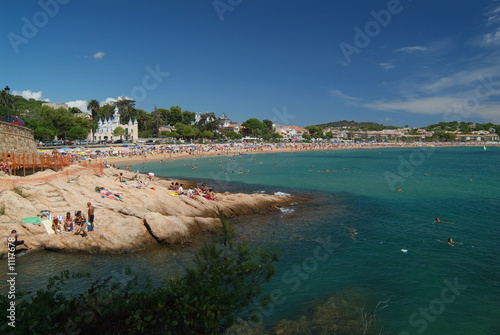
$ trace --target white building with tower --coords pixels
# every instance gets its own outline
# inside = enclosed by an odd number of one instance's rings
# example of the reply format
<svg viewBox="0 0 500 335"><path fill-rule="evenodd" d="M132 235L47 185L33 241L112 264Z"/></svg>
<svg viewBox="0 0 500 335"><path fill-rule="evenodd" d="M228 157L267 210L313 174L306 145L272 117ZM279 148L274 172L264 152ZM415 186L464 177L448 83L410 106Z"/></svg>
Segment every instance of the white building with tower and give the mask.
<svg viewBox="0 0 500 335"><path fill-rule="evenodd" d="M136 142L138 139L138 123L136 119L130 121L126 124L120 124L120 115L117 107L115 107L113 117L109 118L99 119L97 125L99 126L95 132L90 132L87 139L90 141L115 141L120 139L125 140L132 142ZM125 132L123 136L117 136L113 135L114 130L118 127L124 128Z"/></svg>

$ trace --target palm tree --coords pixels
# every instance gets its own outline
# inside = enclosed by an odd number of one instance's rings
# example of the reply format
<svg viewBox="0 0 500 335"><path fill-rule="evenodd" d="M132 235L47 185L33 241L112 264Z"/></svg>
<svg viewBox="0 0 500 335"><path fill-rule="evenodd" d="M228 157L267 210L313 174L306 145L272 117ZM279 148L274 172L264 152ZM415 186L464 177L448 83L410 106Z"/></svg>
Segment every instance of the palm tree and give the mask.
<svg viewBox="0 0 500 335"><path fill-rule="evenodd" d="M97 122L96 117L97 119L97 111L99 110L100 106L98 101L94 99L90 101L89 101L87 105L87 110L91 111L92 120L95 122Z"/></svg>
<svg viewBox="0 0 500 335"><path fill-rule="evenodd" d="M154 133L156 137L159 137L160 132L159 129L161 125L165 122L162 111L156 108L156 105L155 108L153 112L151 112L151 117L153 121L154 125Z"/></svg>

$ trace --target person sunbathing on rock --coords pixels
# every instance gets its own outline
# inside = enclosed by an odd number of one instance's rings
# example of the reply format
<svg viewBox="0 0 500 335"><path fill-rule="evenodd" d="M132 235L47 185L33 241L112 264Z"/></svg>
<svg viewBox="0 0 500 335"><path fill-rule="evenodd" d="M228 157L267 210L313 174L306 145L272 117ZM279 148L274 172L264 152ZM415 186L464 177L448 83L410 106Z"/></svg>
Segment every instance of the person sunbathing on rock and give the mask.
<svg viewBox="0 0 500 335"><path fill-rule="evenodd" d="M64 220L64 231L68 232L72 230L73 230L73 217L72 217L70 212L67 212L65 217Z"/></svg>
<svg viewBox="0 0 500 335"><path fill-rule="evenodd" d="M57 216L54 216L53 220L52 221L52 228L55 234L57 234L61 232L62 230L61 222Z"/></svg>
<svg viewBox="0 0 500 335"><path fill-rule="evenodd" d="M75 235L82 235L82 237L86 237L87 235L87 233L85 231L86 219L85 217L80 210L76 213L74 221L76 228Z"/></svg>

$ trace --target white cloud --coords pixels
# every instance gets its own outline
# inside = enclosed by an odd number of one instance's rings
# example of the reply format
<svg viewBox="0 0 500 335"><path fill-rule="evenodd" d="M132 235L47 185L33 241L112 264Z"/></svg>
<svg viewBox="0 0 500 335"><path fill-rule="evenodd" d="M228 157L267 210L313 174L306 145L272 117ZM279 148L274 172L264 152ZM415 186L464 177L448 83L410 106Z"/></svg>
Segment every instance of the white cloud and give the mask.
<svg viewBox="0 0 500 335"><path fill-rule="evenodd" d="M421 86L420 90L427 93L436 93L447 89L451 89L477 87L477 85L484 84L485 81L490 83L494 86L498 86L498 83L493 82L493 75L500 72L500 66L496 65L492 66L484 67L472 70L465 70L458 72L446 77L442 77L437 80L428 83Z"/></svg>
<svg viewBox="0 0 500 335"><path fill-rule="evenodd" d="M500 28L496 28L496 30L492 32L484 34L481 39L480 44L482 46L487 47L498 46L500 43Z"/></svg>
<svg viewBox="0 0 500 335"><path fill-rule="evenodd" d="M131 98L126 96L120 96L116 98L107 97L104 101L100 102L100 105L110 105L115 103L119 100L135 100Z"/></svg>
<svg viewBox="0 0 500 335"><path fill-rule="evenodd" d="M26 99L31 99L40 100L48 102L51 100L49 99L41 99L42 97L42 91L34 92L30 90L25 90L21 91L13 91L12 94L15 95L19 95Z"/></svg>
<svg viewBox="0 0 500 335"><path fill-rule="evenodd" d="M500 6L498 6L494 8L486 13L487 18L486 21L487 26L489 26L494 24L500 22Z"/></svg>
<svg viewBox="0 0 500 335"><path fill-rule="evenodd" d="M384 70L388 70L396 67L393 64L389 62L386 63L379 63L378 65L382 67Z"/></svg>
<svg viewBox="0 0 500 335"><path fill-rule="evenodd" d="M370 103L367 103L362 106L376 110L394 112L406 112L416 114L434 115L443 113L457 104L462 103L461 99L452 97L426 97L422 98L417 98L405 100L381 101L381 100Z"/></svg>
<svg viewBox="0 0 500 335"><path fill-rule="evenodd" d="M451 96L428 97L387 101L380 100L364 104L361 106L374 110L388 112L402 112L425 115L443 115L443 121L460 120L473 120L479 118L495 123L500 122L500 116L498 104L494 101L468 99L474 96L472 92L471 95L465 97Z"/></svg>
<svg viewBox="0 0 500 335"><path fill-rule="evenodd" d="M93 57L93 58L98 59L102 59L106 54L103 52L98 52L94 54Z"/></svg>
<svg viewBox="0 0 500 335"><path fill-rule="evenodd" d="M341 91L334 89L335 90L331 90L330 93L335 96L348 100L351 100L356 101L361 100L361 99L343 94Z"/></svg>
<svg viewBox="0 0 500 335"><path fill-rule="evenodd" d="M411 46L409 47L403 47L395 50L395 52L405 52L410 54L414 52L420 51L424 52L429 50L428 49L427 47L419 46Z"/></svg>
<svg viewBox="0 0 500 335"><path fill-rule="evenodd" d="M483 47L495 47L500 45L500 27L498 27L498 23L500 23L500 6L497 6L489 10L485 13L486 19L485 25L491 29L491 31L478 36L472 43Z"/></svg>
<svg viewBox="0 0 500 335"><path fill-rule="evenodd" d="M67 102L65 103L70 107L74 107L79 108L82 112L87 113L88 113L87 106L88 102L84 100L77 100L73 101Z"/></svg>

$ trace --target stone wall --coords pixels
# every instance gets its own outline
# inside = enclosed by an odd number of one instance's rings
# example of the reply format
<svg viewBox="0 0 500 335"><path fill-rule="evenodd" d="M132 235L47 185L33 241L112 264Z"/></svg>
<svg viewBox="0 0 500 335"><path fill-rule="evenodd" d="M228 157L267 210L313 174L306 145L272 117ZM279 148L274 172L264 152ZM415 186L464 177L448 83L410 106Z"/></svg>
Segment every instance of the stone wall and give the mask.
<svg viewBox="0 0 500 335"><path fill-rule="evenodd" d="M31 129L21 126L10 123L0 121L0 152L7 152L16 154L23 153L36 153L37 151L36 143L34 139L34 133Z"/></svg>

